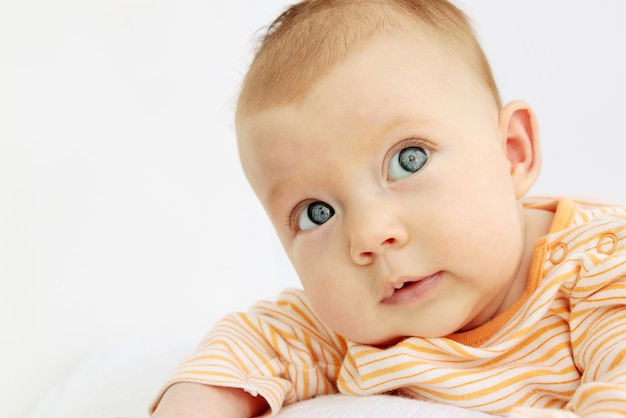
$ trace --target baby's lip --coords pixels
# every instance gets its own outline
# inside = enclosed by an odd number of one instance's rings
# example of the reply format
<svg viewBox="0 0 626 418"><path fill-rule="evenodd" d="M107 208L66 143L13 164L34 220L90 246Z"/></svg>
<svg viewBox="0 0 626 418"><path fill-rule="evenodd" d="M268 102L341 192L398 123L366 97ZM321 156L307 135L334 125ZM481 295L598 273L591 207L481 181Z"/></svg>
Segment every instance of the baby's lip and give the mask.
<svg viewBox="0 0 626 418"><path fill-rule="evenodd" d="M437 277L440 273L438 272L427 276L403 276L394 281L389 282L386 287L381 303L395 303L394 299L397 299L400 294L401 294L403 289L407 289L413 284L429 279Z"/></svg>

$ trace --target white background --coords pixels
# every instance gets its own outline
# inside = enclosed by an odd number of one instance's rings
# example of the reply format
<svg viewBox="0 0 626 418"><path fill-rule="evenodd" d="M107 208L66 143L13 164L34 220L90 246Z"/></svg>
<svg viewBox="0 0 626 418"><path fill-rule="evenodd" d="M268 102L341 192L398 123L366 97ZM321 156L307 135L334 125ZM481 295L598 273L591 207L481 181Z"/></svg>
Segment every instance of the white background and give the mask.
<svg viewBox="0 0 626 418"><path fill-rule="evenodd" d="M242 176L237 158L232 117L238 84L250 59L255 31L271 20L288 1L248 0L221 1L179 0L0 0L0 332L1 417L22 417L53 384L67 374L81 358L101 345L171 334L190 333L201 336L223 312L244 308L256 299L274 296L279 289L297 283L260 208ZM590 195L626 202L625 132L626 116L626 1L538 0L458 0L471 17L492 65L505 102L516 97L532 103L539 117L544 157L544 171L532 193Z"/></svg>

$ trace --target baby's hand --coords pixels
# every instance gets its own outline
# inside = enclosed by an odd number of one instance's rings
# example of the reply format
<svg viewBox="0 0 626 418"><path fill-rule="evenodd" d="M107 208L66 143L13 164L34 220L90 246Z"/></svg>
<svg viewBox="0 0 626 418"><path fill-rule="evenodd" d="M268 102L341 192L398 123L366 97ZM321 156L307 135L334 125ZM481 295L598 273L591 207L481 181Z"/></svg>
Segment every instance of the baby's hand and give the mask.
<svg viewBox="0 0 626 418"><path fill-rule="evenodd" d="M170 387L165 393L152 417L157 418L209 418L216 417L223 418L227 417L248 418L258 416L268 408L266 401L260 396L254 397L241 389L217 387L193 383L179 383Z"/></svg>

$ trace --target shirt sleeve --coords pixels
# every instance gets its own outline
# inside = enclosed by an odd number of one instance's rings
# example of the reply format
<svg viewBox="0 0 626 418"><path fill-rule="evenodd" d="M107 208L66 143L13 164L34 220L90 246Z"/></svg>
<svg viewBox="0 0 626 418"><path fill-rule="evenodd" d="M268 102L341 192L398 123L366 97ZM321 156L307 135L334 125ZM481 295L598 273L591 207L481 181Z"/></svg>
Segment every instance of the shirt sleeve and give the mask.
<svg viewBox="0 0 626 418"><path fill-rule="evenodd" d="M584 417L626 417L626 252L622 250L609 255L598 253L589 254L581 264L580 278L572 292L570 320L573 356L576 366L582 373L581 384L570 401L569 408L578 415ZM614 242L615 247L625 246L626 238ZM615 239L624 234L615 234Z"/></svg>
<svg viewBox="0 0 626 418"><path fill-rule="evenodd" d="M314 313L304 293L299 290L290 290L282 292L276 302L258 302L248 312L231 314L220 321L202 341L195 352L179 366L172 377L163 387L158 400L168 387L176 383L191 382L223 387L240 388L255 396L261 396L268 402L273 416L281 409L282 405L310 398L318 395L336 393L336 383L340 368L347 349L345 340L325 326Z"/></svg>
<svg viewBox="0 0 626 418"><path fill-rule="evenodd" d="M577 270L569 273L579 275L572 288L565 290L570 295L562 294L561 297L569 297L570 305L569 312L561 312L562 315L569 315L572 354L576 368L582 373L580 384L573 394L565 409L550 409L526 407L516 407L506 416L510 418L572 418L576 417L593 418L626 417L626 253L606 255L592 251L582 256Z"/></svg>

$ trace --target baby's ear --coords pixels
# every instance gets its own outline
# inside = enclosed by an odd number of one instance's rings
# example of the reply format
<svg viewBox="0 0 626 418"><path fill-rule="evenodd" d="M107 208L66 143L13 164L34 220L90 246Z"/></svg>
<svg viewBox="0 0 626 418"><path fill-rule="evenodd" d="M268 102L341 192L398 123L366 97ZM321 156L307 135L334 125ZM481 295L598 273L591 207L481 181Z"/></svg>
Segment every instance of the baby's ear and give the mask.
<svg viewBox="0 0 626 418"><path fill-rule="evenodd" d="M499 129L507 157L510 163L510 171L515 187L516 199L522 198L530 189L538 177L541 167L541 154L539 146L538 127L535 115L530 105L522 101L512 101L503 107L499 113Z"/></svg>

